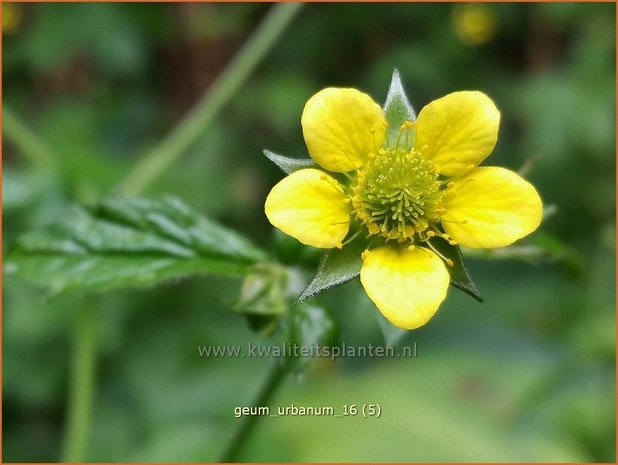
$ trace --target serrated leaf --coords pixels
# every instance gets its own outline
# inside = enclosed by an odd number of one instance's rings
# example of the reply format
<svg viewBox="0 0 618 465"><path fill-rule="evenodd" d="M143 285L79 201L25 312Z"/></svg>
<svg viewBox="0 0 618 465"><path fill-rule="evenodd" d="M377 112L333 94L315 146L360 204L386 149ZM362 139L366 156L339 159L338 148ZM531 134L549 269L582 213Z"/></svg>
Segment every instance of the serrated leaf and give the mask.
<svg viewBox="0 0 618 465"><path fill-rule="evenodd" d="M583 261L575 249L553 236L542 232L536 234L525 242L505 247L494 249L472 249L466 250L466 254L474 258L493 260L513 260L520 261L531 264L542 263L562 263L572 272L576 274L580 273L583 269Z"/></svg>
<svg viewBox="0 0 618 465"><path fill-rule="evenodd" d="M461 290L468 294L476 300L483 303L483 298L468 273L463 260L463 256L458 245L451 245L443 239L439 238L434 238L431 243L443 256L453 261L453 266L447 266L450 276L450 284L456 288Z"/></svg>
<svg viewBox="0 0 618 465"><path fill-rule="evenodd" d="M406 121L414 121L416 118L416 114L411 105L403 87L399 72L395 69L393 72L392 78L383 109L388 126L387 130L388 134L388 139L393 145L397 138L402 124ZM412 147L412 139L408 138L408 145Z"/></svg>
<svg viewBox="0 0 618 465"><path fill-rule="evenodd" d="M245 274L253 263L265 261L265 254L237 233L221 226L194 212L177 199L154 200L138 199L108 199L91 208L76 206L64 218L44 229L28 233L21 237L10 252L5 268L6 273L14 273L56 293L71 291L95 292L123 288L151 286L169 280L200 273L231 274Z"/></svg>
<svg viewBox="0 0 618 465"><path fill-rule="evenodd" d="M263 150L264 155L270 160L274 163L283 171L287 174L289 174L295 171L306 168L315 167L319 166L311 159L296 159L277 154L268 150Z"/></svg>
<svg viewBox="0 0 618 465"><path fill-rule="evenodd" d="M359 275L362 264L361 255L365 247L364 241L356 240L341 249L332 249L327 251L324 255L312 280L298 298L297 303L305 300L323 291L349 281L355 278Z"/></svg>

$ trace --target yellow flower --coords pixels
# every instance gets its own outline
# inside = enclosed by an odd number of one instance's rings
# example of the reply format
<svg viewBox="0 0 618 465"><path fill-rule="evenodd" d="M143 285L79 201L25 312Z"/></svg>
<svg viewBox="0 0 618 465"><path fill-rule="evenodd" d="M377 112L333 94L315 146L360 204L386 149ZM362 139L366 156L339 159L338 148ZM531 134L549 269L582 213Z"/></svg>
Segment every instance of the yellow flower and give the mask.
<svg viewBox="0 0 618 465"><path fill-rule="evenodd" d="M490 98L478 91L454 92L425 106L414 122L405 121L395 140L388 140L387 124L382 109L367 95L352 88L327 88L317 93L306 103L301 120L304 138L310 155L320 168L305 168L294 172L275 185L266 199L265 212L270 222L285 233L308 245L323 248L341 247L363 234L368 238L368 249L362 254L361 282L367 294L386 318L400 328L413 329L424 325L435 313L446 296L449 283L448 266L453 264L437 251L432 241L438 240L473 248L490 248L506 246L534 231L539 225L542 214L542 203L534 187L518 175L504 168L477 166L492 152L497 140L500 113Z"/></svg>
<svg viewBox="0 0 618 465"><path fill-rule="evenodd" d="M489 6L483 4L467 3L463 3L454 5L452 15L455 32L462 42L467 45L474 46L486 44L494 38L498 28L498 19L494 10Z"/></svg>

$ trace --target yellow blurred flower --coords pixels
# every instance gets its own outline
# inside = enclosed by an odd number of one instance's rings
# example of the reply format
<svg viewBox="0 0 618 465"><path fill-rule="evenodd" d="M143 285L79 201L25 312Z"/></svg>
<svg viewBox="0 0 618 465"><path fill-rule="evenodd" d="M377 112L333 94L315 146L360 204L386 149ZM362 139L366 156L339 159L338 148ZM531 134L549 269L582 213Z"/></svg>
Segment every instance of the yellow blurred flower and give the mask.
<svg viewBox="0 0 618 465"><path fill-rule="evenodd" d="M488 6L483 4L463 3L454 5L452 15L455 32L463 43L473 46L482 45L493 39L497 30L498 22L497 17L493 10Z"/></svg>
<svg viewBox="0 0 618 465"><path fill-rule="evenodd" d="M310 156L321 167L296 170L273 187L265 202L265 212L270 222L285 233L308 245L323 248L342 247L364 233L368 240L368 249L364 252L360 278L366 293L390 323L401 328L413 329L424 325L435 313L446 295L450 279L446 266L453 265L430 242L436 238L471 248L490 248L506 246L534 231L539 225L542 214L542 203L534 187L515 173L503 168L477 166L492 152L497 140L500 113L490 98L478 91L455 92L432 102L423 108L414 122L403 123L396 140L388 140L386 119L381 108L367 95L352 88L327 88L312 96L306 104L301 119L304 137Z"/></svg>
<svg viewBox="0 0 618 465"><path fill-rule="evenodd" d="M22 22L23 18L23 10L21 5L13 3L3 3L2 12L2 30L3 34L12 34L16 32L19 28Z"/></svg>

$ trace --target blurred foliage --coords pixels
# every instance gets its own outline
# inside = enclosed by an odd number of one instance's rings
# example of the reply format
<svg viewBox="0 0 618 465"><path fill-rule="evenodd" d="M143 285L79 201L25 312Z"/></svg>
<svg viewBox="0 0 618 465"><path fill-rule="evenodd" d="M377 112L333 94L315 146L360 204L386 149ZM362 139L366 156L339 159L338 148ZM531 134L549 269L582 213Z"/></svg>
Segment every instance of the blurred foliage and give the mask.
<svg viewBox="0 0 618 465"><path fill-rule="evenodd" d="M414 109L453 90L480 89L492 96L503 113L500 140L489 162L516 170L527 164L528 176L556 212L545 220L541 231L517 245L554 251L555 261L467 260L467 265L486 301L483 305L454 290L430 324L412 333L389 332L388 341L419 345L418 357L411 359L355 358L313 361L306 372L289 379L274 405L334 406L379 402L383 411L380 419L307 417L264 418L242 458L255 461L615 461L615 5L610 3L497 4L469 6L445 4L312 4L306 7L249 81L180 162L147 191L148 196L174 195L201 213L251 238L284 264L294 265L299 293L315 271L320 254L272 230L261 209L267 191L283 174L261 154L266 147L294 156L306 157L299 121L305 100L320 88L331 85L359 87L383 102L392 70L398 68ZM3 4L3 99L57 155L57 168L33 165L3 139L3 252L24 232L64 218L70 203L98 201L118 184L143 153L156 144L211 84L269 8L264 4ZM230 311L239 300L240 278L192 278L145 291L110 292L97 298L98 337L97 390L88 461L215 461L236 424L232 408L249 404L272 361L264 358L199 358L197 345L272 344L265 334L252 332L240 312ZM66 295L47 302L44 294L6 274L3 289L3 452L5 461L57 461L65 419L70 334L78 299ZM341 342L383 345L382 319L355 280L314 298L334 317Z"/></svg>

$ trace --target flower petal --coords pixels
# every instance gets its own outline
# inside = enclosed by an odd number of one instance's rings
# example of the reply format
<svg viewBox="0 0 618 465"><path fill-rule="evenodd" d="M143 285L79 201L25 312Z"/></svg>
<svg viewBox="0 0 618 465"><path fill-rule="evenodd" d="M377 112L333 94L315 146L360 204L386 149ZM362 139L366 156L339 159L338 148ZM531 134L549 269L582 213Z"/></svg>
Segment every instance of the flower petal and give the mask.
<svg viewBox="0 0 618 465"><path fill-rule="evenodd" d="M376 305L380 311L393 325L405 329L414 329L423 325L434 315L442 301L445 299L449 283L449 274L444 264L436 254L429 250L422 247L416 247L411 251L406 248L394 246L384 246L366 253L360 274L361 282L368 296Z"/></svg>
<svg viewBox="0 0 618 465"><path fill-rule="evenodd" d="M346 196L341 187L333 177L317 169L302 169L291 174L274 186L268 196L265 203L265 212L270 222L285 233L308 245L323 248L332 248L338 245L344 238L348 232L350 220L349 205L345 202Z"/></svg>
<svg viewBox="0 0 618 465"><path fill-rule="evenodd" d="M329 171L336 172L347 172L357 169L365 163L369 154L381 146L384 140L386 124L381 108L367 95L355 89L347 88L326 88L312 96L305 105L301 119L304 138L310 155L320 166Z"/></svg>
<svg viewBox="0 0 618 465"><path fill-rule="evenodd" d="M452 93L431 102L422 109L417 118L417 127L415 137L415 150L422 152L425 157L435 162L440 168L440 174L447 176L455 176L463 174L470 166L477 166L491 153L496 143L500 118L500 114L492 100L483 93L476 91L463 91Z"/></svg>
<svg viewBox="0 0 618 465"><path fill-rule="evenodd" d="M542 202L535 188L517 174L504 168L494 167L480 167L475 169L468 175L454 180L450 185L444 197L444 205L446 212L442 217L442 223L446 232L461 245L472 248L492 248L506 246L534 231L540 223L542 215Z"/></svg>

